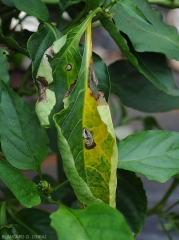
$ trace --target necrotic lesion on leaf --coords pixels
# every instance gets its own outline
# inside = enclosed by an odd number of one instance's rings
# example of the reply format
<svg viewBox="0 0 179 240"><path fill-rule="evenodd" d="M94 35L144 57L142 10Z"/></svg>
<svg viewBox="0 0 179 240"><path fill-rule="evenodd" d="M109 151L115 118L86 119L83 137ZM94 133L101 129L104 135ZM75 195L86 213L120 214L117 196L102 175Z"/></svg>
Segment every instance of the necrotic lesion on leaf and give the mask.
<svg viewBox="0 0 179 240"><path fill-rule="evenodd" d="M98 90L97 84L98 86L98 80L95 73L93 65L93 63L91 63L89 68L88 75L88 87L89 87L91 91L91 95L94 99L99 101L101 99L104 97L104 93L99 89Z"/></svg>
<svg viewBox="0 0 179 240"><path fill-rule="evenodd" d="M46 97L46 89L50 88L49 87L49 85L46 79L44 78L46 77L41 77L39 76L36 80L38 84L39 88L39 96L37 102L42 102L46 103L47 102Z"/></svg>
<svg viewBox="0 0 179 240"><path fill-rule="evenodd" d="M74 88L78 79L77 76L75 80L72 84L71 84L69 89L68 90L65 94L64 97L64 99L68 97Z"/></svg>
<svg viewBox="0 0 179 240"><path fill-rule="evenodd" d="M70 64L68 64L65 69L68 71L71 71L72 69L72 65Z"/></svg>
<svg viewBox="0 0 179 240"><path fill-rule="evenodd" d="M84 138L85 144L86 149L92 149L96 146L96 142L95 144L92 134L91 130L90 132L85 126L82 130L82 137Z"/></svg>

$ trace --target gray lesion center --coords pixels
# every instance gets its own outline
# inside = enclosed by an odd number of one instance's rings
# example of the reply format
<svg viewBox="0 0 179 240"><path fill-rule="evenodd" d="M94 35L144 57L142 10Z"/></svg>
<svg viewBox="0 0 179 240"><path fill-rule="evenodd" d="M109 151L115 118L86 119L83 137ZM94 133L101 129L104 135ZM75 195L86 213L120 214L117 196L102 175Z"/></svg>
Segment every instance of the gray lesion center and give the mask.
<svg viewBox="0 0 179 240"><path fill-rule="evenodd" d="M95 73L93 64L91 64L89 68L88 75L88 87L89 87L91 91L91 95L95 100L100 102L104 97L104 91L103 93L100 89L99 90L97 86L98 84L98 80Z"/></svg>
<svg viewBox="0 0 179 240"><path fill-rule="evenodd" d="M68 63L68 64L65 69L68 71L71 71L72 69L72 65Z"/></svg>
<svg viewBox="0 0 179 240"><path fill-rule="evenodd" d="M46 79L44 78L46 77L42 77L38 76L38 78L36 80L38 84L39 90L39 94L37 102L42 102L46 103L47 102L46 97L46 89L50 88L49 87L49 85Z"/></svg>
<svg viewBox="0 0 179 240"><path fill-rule="evenodd" d="M90 132L89 129L85 127L82 129L82 136L84 140L86 149L92 149L96 146L96 142L95 144L93 137L91 130Z"/></svg>

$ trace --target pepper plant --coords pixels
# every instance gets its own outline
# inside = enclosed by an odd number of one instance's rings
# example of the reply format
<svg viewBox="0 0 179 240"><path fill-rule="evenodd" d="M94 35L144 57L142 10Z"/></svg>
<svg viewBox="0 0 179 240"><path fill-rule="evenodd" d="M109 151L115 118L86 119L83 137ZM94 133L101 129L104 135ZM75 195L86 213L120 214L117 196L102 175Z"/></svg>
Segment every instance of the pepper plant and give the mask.
<svg viewBox="0 0 179 240"><path fill-rule="evenodd" d="M166 58L179 60L179 36L175 28L164 23L160 13L149 4L157 4L167 7L174 8L178 6L178 1L167 0L159 1L135 0L31 0L27 1L19 0L0 0L0 138L1 142L0 171L1 186L0 221L0 234L2 239L92 239L112 239L133 240L141 231L147 215L157 214L168 239L172 239L168 229L163 222L164 218L177 229L177 215L172 215L170 211L178 202L174 203L168 210L164 208L168 198L179 183L179 133L152 128L158 126L153 118L144 119L145 130L129 136L121 141L116 137L108 103L110 91L118 97L123 111L126 106L145 112L164 112L179 108L179 91L174 81L171 71L167 65ZM125 56L125 60L116 61L107 67L103 60L97 54L92 51L92 33L94 27L103 27L114 41ZM173 182L170 188L161 201L147 212L147 199L143 185L138 173L145 175L149 180L153 180L163 183L173 177ZM57 167L58 179L43 173L41 165L50 153L55 153L57 157ZM20 59L29 58L31 63L26 70L18 88L13 87L14 80L11 76L12 72L16 70ZM32 32L23 28L22 23L31 15L39 21L38 31ZM49 206L57 206L53 212L45 211L41 208L41 202ZM35 179L28 179L25 174L28 169L36 173ZM69 14L71 21L64 21L64 12ZM17 24L13 28L11 24L13 19L17 19ZM124 123L128 120L124 114L120 123ZM22 18L21 12L25 12Z"/></svg>

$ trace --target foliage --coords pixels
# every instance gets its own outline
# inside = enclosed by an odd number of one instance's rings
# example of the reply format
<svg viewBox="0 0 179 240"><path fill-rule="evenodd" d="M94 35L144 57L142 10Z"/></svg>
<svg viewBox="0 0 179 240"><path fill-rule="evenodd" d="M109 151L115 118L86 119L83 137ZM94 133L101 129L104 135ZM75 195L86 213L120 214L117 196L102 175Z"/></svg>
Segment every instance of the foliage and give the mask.
<svg viewBox="0 0 179 240"><path fill-rule="evenodd" d="M0 224L0 234L3 239L18 239L22 236L41 239L112 239L132 240L139 234L148 215L157 214L168 239L172 239L169 232L172 227L178 231L178 215L170 211L178 201L164 211L165 203L179 183L178 175L179 171L179 133L161 130L156 120L150 116L143 119L144 131L129 136L122 140L116 139L108 102L111 91L119 99L123 115L119 125L129 122L125 113L125 106L145 112L163 112L179 108L179 91L174 81L171 70L167 65L166 58L179 60L179 35L175 28L164 23L160 13L152 8L150 4L156 4L170 8L178 7L176 1L118 0L28 0L0 0L0 125L0 177L1 181ZM107 67L105 63L96 53L92 52L92 31L96 26L104 28L127 59L116 61ZM141 178L137 174L144 174L150 180L154 180L162 183L173 177L173 183L161 201L147 212L147 199ZM50 153L56 154L58 162L58 180L42 172L42 164ZM27 57L31 63L25 70L19 86L15 89L12 73L18 69L22 72L21 63ZM23 28L24 24L31 15L38 21L38 29L34 32ZM49 213L41 209L41 202L57 208L54 212ZM27 178L24 170L35 172L36 176L33 180ZM68 13L70 20L64 20L64 12ZM13 19L17 21L16 25L12 26ZM163 223L164 219L168 221L168 225Z"/></svg>

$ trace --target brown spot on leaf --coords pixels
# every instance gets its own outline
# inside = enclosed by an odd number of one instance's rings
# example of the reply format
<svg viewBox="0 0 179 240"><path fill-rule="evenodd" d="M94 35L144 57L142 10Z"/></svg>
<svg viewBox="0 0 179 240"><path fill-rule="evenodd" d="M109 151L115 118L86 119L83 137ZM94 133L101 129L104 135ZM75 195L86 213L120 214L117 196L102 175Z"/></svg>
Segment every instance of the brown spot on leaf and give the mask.
<svg viewBox="0 0 179 240"><path fill-rule="evenodd" d="M74 82L74 83L71 84L70 87L66 93L65 92L64 98L67 98L70 94L74 88L76 84L78 78L76 78Z"/></svg>
<svg viewBox="0 0 179 240"><path fill-rule="evenodd" d="M89 128L84 127L82 130L82 137L84 138L85 144L86 149L92 149L96 146L96 142L95 144L92 134L92 132L87 129Z"/></svg>
<svg viewBox="0 0 179 240"><path fill-rule="evenodd" d="M50 88L49 87L47 80L46 81L45 77L41 77L39 76L36 80L38 84L39 88L39 93L38 102L42 102L46 103L47 102L46 97L46 89Z"/></svg>

